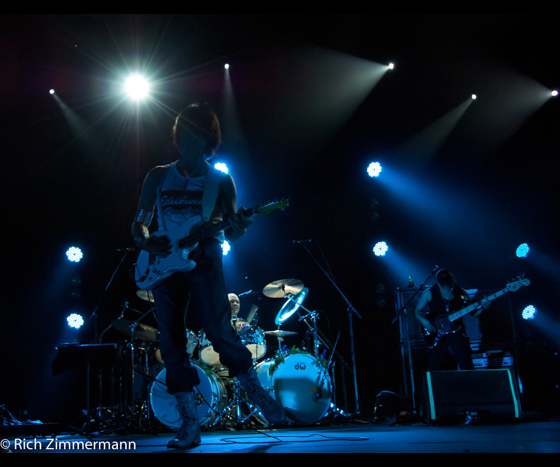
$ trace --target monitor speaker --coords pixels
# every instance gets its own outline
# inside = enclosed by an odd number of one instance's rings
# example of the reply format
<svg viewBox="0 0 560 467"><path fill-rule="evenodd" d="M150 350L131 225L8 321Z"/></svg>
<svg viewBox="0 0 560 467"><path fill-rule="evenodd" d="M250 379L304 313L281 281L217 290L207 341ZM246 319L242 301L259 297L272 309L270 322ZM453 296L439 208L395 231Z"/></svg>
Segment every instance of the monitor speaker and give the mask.
<svg viewBox="0 0 560 467"><path fill-rule="evenodd" d="M422 414L426 422L430 424L444 424L465 423L475 420L479 422L496 423L513 423L521 421L521 407L518 389L512 369L485 369L483 370L437 371L429 371L425 372L423 381Z"/></svg>

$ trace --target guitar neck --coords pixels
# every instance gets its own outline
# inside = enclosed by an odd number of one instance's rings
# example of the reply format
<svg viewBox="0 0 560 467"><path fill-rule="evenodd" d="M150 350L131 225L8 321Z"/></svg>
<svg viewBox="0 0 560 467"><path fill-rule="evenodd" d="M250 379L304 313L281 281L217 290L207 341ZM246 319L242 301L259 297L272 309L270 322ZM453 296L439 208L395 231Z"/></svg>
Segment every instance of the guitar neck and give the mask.
<svg viewBox="0 0 560 467"><path fill-rule="evenodd" d="M180 248L186 248L208 237L212 236L221 231L227 228L231 225L231 219L227 219L217 223L213 224L197 233L189 235L178 242ZM254 216L255 212L255 207L251 207L253 208L246 209L245 212L248 217Z"/></svg>
<svg viewBox="0 0 560 467"><path fill-rule="evenodd" d="M448 316L449 321L453 322L454 321L471 312L475 310L481 306L483 300L480 300L458 311L453 313ZM505 288L485 298L490 301L491 301L500 296L508 292L507 288Z"/></svg>

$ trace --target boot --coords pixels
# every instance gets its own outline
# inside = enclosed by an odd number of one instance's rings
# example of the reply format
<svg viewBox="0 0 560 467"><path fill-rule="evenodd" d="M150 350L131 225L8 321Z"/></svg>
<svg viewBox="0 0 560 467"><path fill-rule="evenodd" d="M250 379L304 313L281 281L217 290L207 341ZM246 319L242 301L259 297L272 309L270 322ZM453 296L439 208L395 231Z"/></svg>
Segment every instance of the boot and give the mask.
<svg viewBox="0 0 560 467"><path fill-rule="evenodd" d="M272 424L278 424L285 420L284 410L280 405L262 386L257 376L255 369L251 367L248 372L239 374L237 377L239 381L243 386L250 398L260 409L265 418Z"/></svg>
<svg viewBox="0 0 560 467"><path fill-rule="evenodd" d="M200 428L196 406L196 400L193 392L182 392L174 394L177 401L177 407L179 411L182 422L182 424L175 438L169 442L167 446L170 448L182 448L182 449L194 447L201 443Z"/></svg>

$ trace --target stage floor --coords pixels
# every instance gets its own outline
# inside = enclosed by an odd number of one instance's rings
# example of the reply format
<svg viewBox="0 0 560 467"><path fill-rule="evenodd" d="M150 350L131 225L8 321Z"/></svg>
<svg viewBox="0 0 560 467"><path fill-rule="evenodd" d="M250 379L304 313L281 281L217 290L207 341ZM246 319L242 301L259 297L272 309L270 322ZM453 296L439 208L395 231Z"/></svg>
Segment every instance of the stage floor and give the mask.
<svg viewBox="0 0 560 467"><path fill-rule="evenodd" d="M202 432L202 445L187 451L169 449L165 446L174 433L144 434L115 434L86 437L75 435L63 435L39 437L28 436L24 437L12 436L2 439L2 446L12 453L218 453L309 453L313 454L344 453L560 453L560 420L553 420L494 425L490 424L477 424L446 426L436 426L420 424L395 426L374 424L363 422L333 426L252 430Z"/></svg>

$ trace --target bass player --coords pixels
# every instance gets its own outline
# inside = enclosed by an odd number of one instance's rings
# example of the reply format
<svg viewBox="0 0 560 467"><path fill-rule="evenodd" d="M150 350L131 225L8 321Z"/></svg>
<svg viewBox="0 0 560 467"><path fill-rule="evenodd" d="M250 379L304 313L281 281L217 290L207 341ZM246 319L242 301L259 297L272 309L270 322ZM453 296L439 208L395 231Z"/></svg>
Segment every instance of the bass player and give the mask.
<svg viewBox="0 0 560 467"><path fill-rule="evenodd" d="M468 293L462 288L458 286L452 273L445 269L441 269L436 276L436 284L423 292L418 301L413 314L420 322L429 335L438 332L431 320L439 316L450 314L463 308L471 302ZM459 331L443 335L429 350L428 359L428 365L429 371L437 371L441 369L444 359L449 348L453 351L460 369L465 370L474 369L471 354L470 342L464 331L464 325ZM473 315L477 317L490 306L490 301L486 299L481 301L481 305Z"/></svg>

